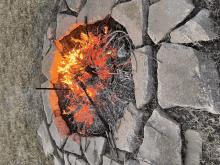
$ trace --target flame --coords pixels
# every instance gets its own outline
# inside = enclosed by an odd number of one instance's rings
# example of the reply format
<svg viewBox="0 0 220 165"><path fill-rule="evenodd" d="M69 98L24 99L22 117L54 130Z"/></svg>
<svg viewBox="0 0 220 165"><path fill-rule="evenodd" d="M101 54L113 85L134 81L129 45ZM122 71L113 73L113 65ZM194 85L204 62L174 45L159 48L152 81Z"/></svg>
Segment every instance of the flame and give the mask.
<svg viewBox="0 0 220 165"><path fill-rule="evenodd" d="M113 69L113 66L107 66L106 64L109 59L115 58L116 54L116 50L109 44L104 50L103 44L107 43L106 35L108 34L108 29L107 25L104 29L104 34L95 35L89 31L87 35L85 32L81 32L80 39L73 36L70 37L70 41L73 44L78 44L80 47L75 47L67 51L64 51L67 43L62 43L61 39L65 38L63 37L58 41L54 41L58 51L55 52L55 57L54 64L51 71L52 82L57 83L58 81L62 83L62 85L72 90L68 96L72 102L71 107L67 107L63 112L63 114L69 114L73 112L74 116L74 122L79 123L85 123L87 129L93 122L93 119L95 115L95 111L91 104L91 100L95 105L98 98L98 93L103 90L111 77L111 73ZM74 100L69 96L73 93L75 95ZM75 103L79 104L80 102L81 109L77 110L78 106ZM88 83L91 81L96 83ZM68 35L72 35L69 32Z"/></svg>

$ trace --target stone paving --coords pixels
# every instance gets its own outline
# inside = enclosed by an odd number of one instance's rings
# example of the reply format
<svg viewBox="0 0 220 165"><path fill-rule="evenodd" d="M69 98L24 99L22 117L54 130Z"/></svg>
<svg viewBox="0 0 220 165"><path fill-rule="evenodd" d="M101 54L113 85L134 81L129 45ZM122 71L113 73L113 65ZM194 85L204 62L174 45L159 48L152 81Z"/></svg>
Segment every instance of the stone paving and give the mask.
<svg viewBox="0 0 220 165"><path fill-rule="evenodd" d="M182 122L178 118L182 118L185 114L167 113L171 110L178 107L193 110L188 113L193 113L194 111L211 113L214 117L218 118L220 114L219 70L216 64L216 60L211 58L214 52L205 52L192 45L202 41L211 42L215 39L219 39L217 28L210 16L212 11L198 7L197 1L187 0L162 0L150 1L144 0L118 1L96 0L94 2L82 0L67 0L62 2L57 17L57 21L50 24L44 38L42 71L49 81L42 84L42 88L48 86L51 76L50 74L51 66L55 60L54 55L55 48L54 43L55 39L58 40L65 34L74 29L77 23L83 24L86 17L89 24L102 20L110 16L125 28L132 43L132 54L131 59L133 76L135 87L135 103L130 102L128 106L124 109L124 115L117 123L110 137L94 136L84 137L76 133L71 132L60 115L53 115L54 109L59 109L59 107L53 108L48 101L49 93L43 91L44 110L47 118L47 124L43 121L38 131L39 135L42 139L43 148L46 156L54 154L54 164L111 165L180 165L184 164L189 165L197 165L208 162L202 158L203 154L202 148L206 139L202 136L200 130L182 129ZM152 102L154 100L157 108L151 108ZM119 52L118 55L123 56L123 52ZM56 94L54 93L54 100L56 100ZM214 53L220 54L219 50ZM196 14L194 11L200 9ZM151 44L146 44L149 40ZM60 153L56 151L60 149Z"/></svg>

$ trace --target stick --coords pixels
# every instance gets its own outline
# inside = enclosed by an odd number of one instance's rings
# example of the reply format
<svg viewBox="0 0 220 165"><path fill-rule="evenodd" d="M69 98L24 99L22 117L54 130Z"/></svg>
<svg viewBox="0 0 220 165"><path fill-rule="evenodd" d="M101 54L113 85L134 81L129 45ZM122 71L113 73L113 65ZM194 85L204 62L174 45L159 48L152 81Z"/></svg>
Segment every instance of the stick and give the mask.
<svg viewBox="0 0 220 165"><path fill-rule="evenodd" d="M35 88L38 90L70 90L72 89L66 88Z"/></svg>

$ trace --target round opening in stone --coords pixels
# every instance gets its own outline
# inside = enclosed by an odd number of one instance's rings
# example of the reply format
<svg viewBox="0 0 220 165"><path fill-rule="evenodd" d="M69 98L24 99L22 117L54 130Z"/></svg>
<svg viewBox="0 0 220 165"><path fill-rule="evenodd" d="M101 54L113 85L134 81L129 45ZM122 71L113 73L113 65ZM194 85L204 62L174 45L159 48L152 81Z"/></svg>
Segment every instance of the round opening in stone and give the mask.
<svg viewBox="0 0 220 165"><path fill-rule="evenodd" d="M132 43L127 34L126 29L110 17L92 24L85 24L75 25L75 28L64 36L58 41L55 42L57 49L55 56L54 63L51 72L51 87L60 90L55 90L58 99L58 104L60 108L60 113L72 132L77 132L83 135L101 135L106 131L110 131L115 125L118 119L122 117L124 109L131 102L135 103L134 86L132 75L131 61L130 60ZM57 104L57 101L51 100L51 104Z"/></svg>

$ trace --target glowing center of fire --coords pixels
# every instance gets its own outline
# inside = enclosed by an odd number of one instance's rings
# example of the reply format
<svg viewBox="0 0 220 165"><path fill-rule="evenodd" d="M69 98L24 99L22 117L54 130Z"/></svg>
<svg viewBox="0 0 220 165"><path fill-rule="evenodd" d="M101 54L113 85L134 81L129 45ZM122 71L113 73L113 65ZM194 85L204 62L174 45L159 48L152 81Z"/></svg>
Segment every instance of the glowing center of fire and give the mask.
<svg viewBox="0 0 220 165"><path fill-rule="evenodd" d="M57 41L56 40L56 45L59 51L56 51L56 60L52 70L51 71L52 77L57 77L58 74L58 80L61 84L62 88L67 88L71 89L66 97L70 100L72 105L63 110L63 114L73 114L74 118L74 122L79 123L85 123L87 128L93 123L93 119L95 115L95 108L91 107L99 104L97 100L99 100L98 97L99 93L105 88L107 88L108 84L112 75L114 65L113 65L116 54L116 50L109 44L105 44L108 42L107 37L108 32L107 27L104 27L104 33L99 34L95 35L90 32L88 34L81 32L80 35L80 39L71 37L71 44L79 45L64 53L63 49L66 46Z"/></svg>

